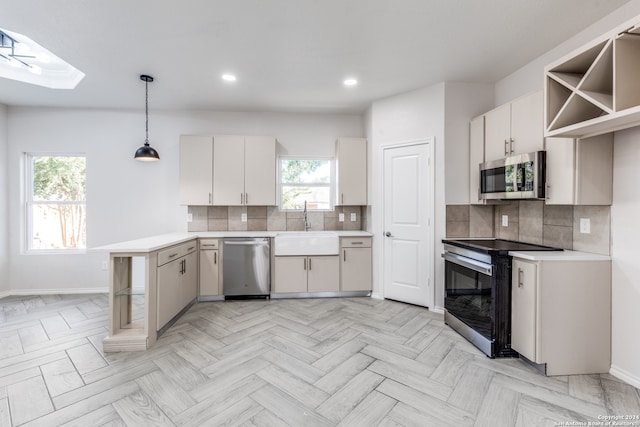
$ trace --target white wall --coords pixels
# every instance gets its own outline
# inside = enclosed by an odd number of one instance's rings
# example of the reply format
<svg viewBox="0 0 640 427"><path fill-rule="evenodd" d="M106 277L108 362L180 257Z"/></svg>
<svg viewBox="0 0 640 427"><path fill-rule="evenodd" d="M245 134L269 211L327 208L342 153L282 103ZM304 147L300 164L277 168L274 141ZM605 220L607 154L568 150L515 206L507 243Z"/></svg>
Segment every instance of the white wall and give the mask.
<svg viewBox="0 0 640 427"><path fill-rule="evenodd" d="M64 290L106 289L108 281L107 271L101 271L101 263L106 258L103 254L90 252L85 255L26 255L22 247L24 232L22 204L22 157L24 152L84 152L87 156L87 245L91 247L173 231L186 231L186 207L178 206L178 143L180 134L210 134L217 133L274 135L278 140L281 153L333 156L337 136L364 136L363 119L360 115L312 115L308 114L160 111L150 113L150 144L159 151L161 161L156 163L135 162L132 155L144 140L144 111L77 110L10 107L8 115L9 130L8 141L10 257L11 287L13 293Z"/></svg>
<svg viewBox="0 0 640 427"><path fill-rule="evenodd" d="M367 124L369 145L371 153L371 162L370 166L371 178L369 182L371 213L369 220L370 230L377 236L382 236L383 229L382 216L382 146L435 137L435 205L436 209L434 223L435 253L441 253L441 241L445 234L444 179L445 152L444 147L444 117L445 83L436 85L376 101L371 105ZM374 239L373 252L373 295L380 295L381 291L380 287L383 261L382 256L382 238L378 237ZM443 292L439 278L443 277L443 264L436 261L435 276L435 305L441 308L443 304Z"/></svg>
<svg viewBox="0 0 640 427"><path fill-rule="evenodd" d="M640 249L637 244L640 234L640 227L636 222L640 200L640 194L635 186L637 175L635 170L640 159L640 126L614 133L614 195L611 218L612 245L611 250L613 267L612 310L612 373L640 388L640 363L638 357L640 353L640 341L637 334L640 329L640 317L638 313L640 305L640 279L637 259L640 259ZM543 87L543 72L545 66L630 20L636 23L640 23L640 0L632 0L601 20L504 79L496 83L496 105L502 104L523 94Z"/></svg>
<svg viewBox="0 0 640 427"><path fill-rule="evenodd" d="M0 104L0 297L2 297L9 288L9 270L8 225L8 183L7 185L8 172L7 153L8 155L7 127L7 107Z"/></svg>
<svg viewBox="0 0 640 427"><path fill-rule="evenodd" d="M445 86L445 149L445 204L469 204L469 123L471 119L492 109L494 101L494 85L490 84L447 82Z"/></svg>

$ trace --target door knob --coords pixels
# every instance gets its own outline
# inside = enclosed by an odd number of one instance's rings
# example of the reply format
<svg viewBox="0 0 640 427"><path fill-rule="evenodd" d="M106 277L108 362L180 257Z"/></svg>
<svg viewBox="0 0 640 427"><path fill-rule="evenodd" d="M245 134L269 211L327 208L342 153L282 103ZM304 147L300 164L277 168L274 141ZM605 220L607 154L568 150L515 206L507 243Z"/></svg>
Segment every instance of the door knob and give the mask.
<svg viewBox="0 0 640 427"><path fill-rule="evenodd" d="M390 237L393 235L389 232L386 232L385 235L386 237Z"/></svg>

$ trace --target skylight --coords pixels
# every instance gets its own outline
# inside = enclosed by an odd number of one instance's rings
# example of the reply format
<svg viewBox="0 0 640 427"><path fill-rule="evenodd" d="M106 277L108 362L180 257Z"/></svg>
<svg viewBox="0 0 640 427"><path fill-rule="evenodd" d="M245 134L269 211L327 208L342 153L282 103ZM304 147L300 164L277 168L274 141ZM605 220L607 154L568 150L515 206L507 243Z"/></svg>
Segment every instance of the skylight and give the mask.
<svg viewBox="0 0 640 427"><path fill-rule="evenodd" d="M0 77L54 89L74 89L83 78L86 75L26 36L0 28Z"/></svg>

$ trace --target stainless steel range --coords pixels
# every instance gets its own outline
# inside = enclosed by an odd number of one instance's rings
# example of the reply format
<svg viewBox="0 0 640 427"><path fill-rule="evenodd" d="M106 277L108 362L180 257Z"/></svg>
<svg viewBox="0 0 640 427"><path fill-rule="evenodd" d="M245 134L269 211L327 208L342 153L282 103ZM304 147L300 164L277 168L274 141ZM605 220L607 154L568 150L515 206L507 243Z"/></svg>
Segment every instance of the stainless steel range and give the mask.
<svg viewBox="0 0 640 427"><path fill-rule="evenodd" d="M518 355L511 348L511 261L512 257L508 255L509 251L556 251L561 249L500 239L472 239L450 240L442 240L446 252L442 255L445 260L445 323L457 331L490 357L513 357Z"/></svg>

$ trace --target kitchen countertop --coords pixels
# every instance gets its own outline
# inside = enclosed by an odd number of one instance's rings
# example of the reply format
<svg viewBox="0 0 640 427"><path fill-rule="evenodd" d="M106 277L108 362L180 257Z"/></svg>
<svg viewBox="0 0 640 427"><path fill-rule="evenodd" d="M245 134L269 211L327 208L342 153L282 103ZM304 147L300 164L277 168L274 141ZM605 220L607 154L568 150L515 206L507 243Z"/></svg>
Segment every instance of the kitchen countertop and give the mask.
<svg viewBox="0 0 640 427"><path fill-rule="evenodd" d="M274 237L278 234L292 233L293 231L224 231L220 232L178 232L159 235L101 246L89 249L92 251L101 252L124 253L149 253L170 246L199 238L249 237ZM327 230L324 232L334 232L340 237L370 237L374 235L369 232L358 230ZM302 231L294 231L299 234ZM312 233L315 231L310 231L307 233Z"/></svg>
<svg viewBox="0 0 640 427"><path fill-rule="evenodd" d="M564 250L565 251L551 252L523 251L510 251L509 255L513 257L519 258L532 261L610 261L611 257L609 256L578 251Z"/></svg>

